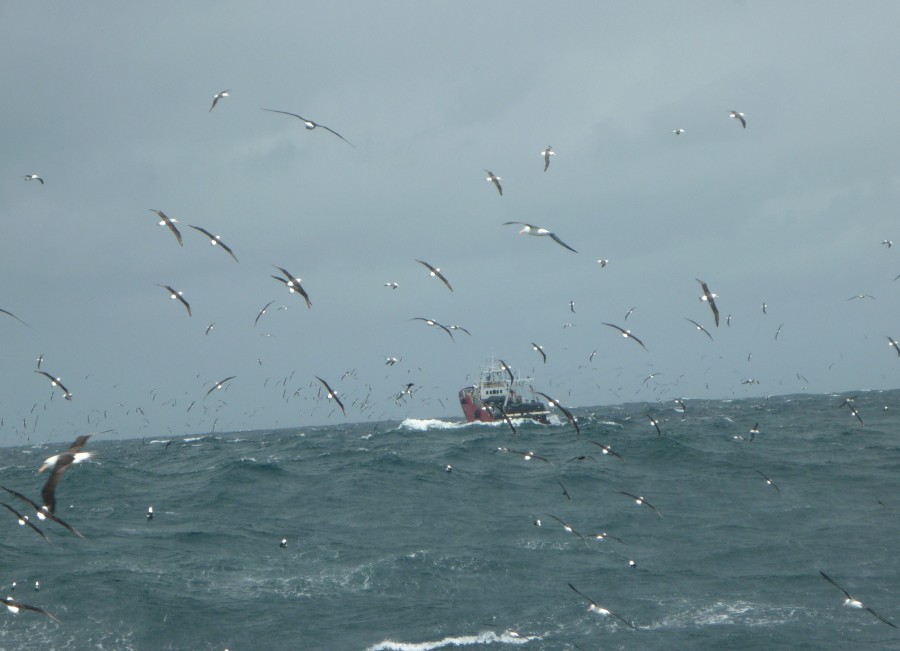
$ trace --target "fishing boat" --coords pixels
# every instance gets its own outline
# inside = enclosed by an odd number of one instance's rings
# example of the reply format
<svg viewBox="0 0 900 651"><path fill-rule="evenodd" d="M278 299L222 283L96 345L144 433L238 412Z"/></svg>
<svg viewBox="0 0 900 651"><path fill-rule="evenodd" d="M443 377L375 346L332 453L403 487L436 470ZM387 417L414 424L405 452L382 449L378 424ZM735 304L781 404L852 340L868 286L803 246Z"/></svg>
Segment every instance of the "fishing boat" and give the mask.
<svg viewBox="0 0 900 651"><path fill-rule="evenodd" d="M458 395L461 406L467 422L491 422L502 419L504 414L511 419L527 419L546 424L550 413L546 405L532 395L530 401L523 398L523 391L533 392L531 388L532 378L517 377L499 361L492 357L490 361L482 370L477 382L460 390Z"/></svg>

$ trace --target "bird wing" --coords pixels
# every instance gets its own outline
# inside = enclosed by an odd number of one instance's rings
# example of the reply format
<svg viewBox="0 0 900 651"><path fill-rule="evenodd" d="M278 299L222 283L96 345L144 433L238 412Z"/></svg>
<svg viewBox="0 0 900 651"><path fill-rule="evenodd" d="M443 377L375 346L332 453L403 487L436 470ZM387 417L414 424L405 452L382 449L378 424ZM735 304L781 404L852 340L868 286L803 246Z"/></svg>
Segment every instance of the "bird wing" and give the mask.
<svg viewBox="0 0 900 651"><path fill-rule="evenodd" d="M325 125L321 124L316 125L330 132L338 137L354 148L357 148L353 144L336 131Z"/></svg>
<svg viewBox="0 0 900 651"><path fill-rule="evenodd" d="M550 237L555 241L567 249L573 252L578 253L575 249L568 245L564 242L554 233L549 233Z"/></svg>
<svg viewBox="0 0 900 651"><path fill-rule="evenodd" d="M10 489L4 486L0 486L4 490L31 506L39 513L63 526L82 539L84 536L76 529L45 509L42 508L26 496L16 491Z"/></svg>
<svg viewBox="0 0 900 651"><path fill-rule="evenodd" d="M25 325L29 327L28 324L21 320L21 319L11 312L7 310L0 308L0 313L6 314L7 315L15 319L24 325Z"/></svg>
<svg viewBox="0 0 900 651"><path fill-rule="evenodd" d="M836 587L849 599L853 599L852 595L844 588L830 577L822 571L820 569L820 574L829 582Z"/></svg>

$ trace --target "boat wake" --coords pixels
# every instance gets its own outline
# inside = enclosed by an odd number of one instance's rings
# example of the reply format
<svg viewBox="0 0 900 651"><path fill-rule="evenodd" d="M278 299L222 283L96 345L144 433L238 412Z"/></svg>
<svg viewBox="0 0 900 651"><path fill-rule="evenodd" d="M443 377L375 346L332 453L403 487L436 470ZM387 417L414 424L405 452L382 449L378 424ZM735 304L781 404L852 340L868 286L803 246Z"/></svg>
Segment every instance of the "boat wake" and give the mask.
<svg viewBox="0 0 900 651"><path fill-rule="evenodd" d="M407 418L402 421L398 427L399 430L419 431L442 430L459 429L467 426L468 423L457 421L447 421L439 419L425 419Z"/></svg>

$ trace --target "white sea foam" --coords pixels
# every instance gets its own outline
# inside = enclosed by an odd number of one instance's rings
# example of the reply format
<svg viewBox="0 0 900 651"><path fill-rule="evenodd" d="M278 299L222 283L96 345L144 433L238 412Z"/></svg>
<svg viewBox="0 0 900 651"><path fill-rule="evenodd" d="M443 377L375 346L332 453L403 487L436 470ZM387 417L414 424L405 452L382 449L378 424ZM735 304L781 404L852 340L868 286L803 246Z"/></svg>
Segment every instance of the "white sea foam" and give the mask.
<svg viewBox="0 0 900 651"><path fill-rule="evenodd" d="M516 645L522 645L532 640L541 639L537 636L524 636L512 631L508 630L499 634L489 631L475 635L449 636L438 640L412 643L386 640L370 647L365 651L428 651L445 648L496 643Z"/></svg>
<svg viewBox="0 0 900 651"><path fill-rule="evenodd" d="M446 421L438 419L427 419L405 418L400 425L398 429L404 429L416 431L442 430L445 429L458 429L467 425L467 423L456 421Z"/></svg>

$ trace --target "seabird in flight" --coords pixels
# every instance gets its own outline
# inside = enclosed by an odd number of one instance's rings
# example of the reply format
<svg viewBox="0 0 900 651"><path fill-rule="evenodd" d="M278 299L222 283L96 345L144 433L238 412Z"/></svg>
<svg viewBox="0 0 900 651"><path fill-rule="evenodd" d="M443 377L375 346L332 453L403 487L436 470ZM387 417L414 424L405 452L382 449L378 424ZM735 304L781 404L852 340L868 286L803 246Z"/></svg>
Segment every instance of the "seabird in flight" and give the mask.
<svg viewBox="0 0 900 651"><path fill-rule="evenodd" d="M624 461L623 457L613 450L610 446L593 440L589 440L589 442L601 448L604 455L611 455L616 457L623 461Z"/></svg>
<svg viewBox="0 0 900 651"><path fill-rule="evenodd" d="M744 128L746 128L746 120L743 113L735 110L732 110L729 117L739 120Z"/></svg>
<svg viewBox="0 0 900 651"><path fill-rule="evenodd" d="M852 596L849 592L821 570L820 569L820 574L829 582L843 592L846 598L843 605L848 607L867 610L878 619L883 622L894 628L897 628L897 626L877 613L871 608L865 605L860 601Z"/></svg>
<svg viewBox="0 0 900 651"><path fill-rule="evenodd" d="M647 348L640 339L633 335L630 331L613 324L604 322L603 324L613 328L621 332L623 337L632 339L633 340L644 348L646 352Z"/></svg>
<svg viewBox="0 0 900 651"><path fill-rule="evenodd" d="M208 112L211 112L216 106L220 99L225 97L229 97L230 90L224 90L215 94L213 98L212 104Z"/></svg>
<svg viewBox="0 0 900 651"><path fill-rule="evenodd" d="M511 453L519 455L526 461L531 461L529 460L535 459L543 461L549 464L550 462L547 458L537 455L532 451L528 451L524 452L503 447L504 448L499 448L499 451Z"/></svg>
<svg viewBox="0 0 900 651"><path fill-rule="evenodd" d="M60 378L53 376L45 371L41 370L36 370L34 372L42 375L46 377L50 380L51 386L55 387L59 387L63 392L63 397L67 400L72 400L72 395L61 382Z"/></svg>
<svg viewBox="0 0 900 651"><path fill-rule="evenodd" d="M620 494L625 495L633 499L637 505L643 505L648 507L654 511L659 517L662 517L661 513L652 505L648 502L641 496L635 495L627 492L621 491L616 491Z"/></svg>
<svg viewBox="0 0 900 651"><path fill-rule="evenodd" d="M0 308L0 313L6 314L7 315L15 319L24 325L25 325L29 327L28 324L21 320L21 319L11 312L4 309Z"/></svg>
<svg viewBox="0 0 900 651"><path fill-rule="evenodd" d="M170 299L175 300L175 299L179 300L186 309L189 315L192 316L190 304L184 299L182 291L178 291L167 285L159 284L157 285L167 290L170 296Z"/></svg>
<svg viewBox="0 0 900 651"><path fill-rule="evenodd" d="M161 226L167 226L176 238L180 246L183 246L183 241L181 233L175 225L177 223L177 219L171 219L160 210L150 209L153 212L157 214L160 219L159 224Z"/></svg>
<svg viewBox="0 0 900 651"><path fill-rule="evenodd" d="M547 359L547 357L544 351L542 346L536 343L532 342L531 344L533 349L541 354L543 361L543 363L546 363Z"/></svg>
<svg viewBox="0 0 900 651"><path fill-rule="evenodd" d="M551 146L547 146L545 150L540 153L544 159L544 172L546 172L549 166L551 157L556 155Z"/></svg>
<svg viewBox="0 0 900 651"><path fill-rule="evenodd" d="M207 327L205 331L205 335L208 335L213 329L215 325L215 322L211 322Z"/></svg>
<svg viewBox="0 0 900 651"><path fill-rule="evenodd" d="M590 603L588 611L596 613L603 616L609 616L614 617L622 622L629 627L636 630L638 628L633 623L626 620L621 616L598 604L592 599L577 589L570 583L568 583L570 588Z"/></svg>
<svg viewBox="0 0 900 651"><path fill-rule="evenodd" d="M471 333L465 328L459 325L449 325L447 326L449 330L459 330L465 333L471 337Z"/></svg>
<svg viewBox="0 0 900 651"><path fill-rule="evenodd" d="M429 271L431 276L440 279L447 287L451 292L453 289L449 282L441 273L439 268L436 268L427 262L423 261L424 260L415 259L415 261L426 267Z"/></svg>
<svg viewBox="0 0 900 651"><path fill-rule="evenodd" d="M543 397L551 404L562 411L566 417L570 425L572 425L576 430L577 437L580 437L580 429L578 425L577 420L570 411L560 404L560 402L556 399L552 398L546 394L535 390L534 393Z"/></svg>
<svg viewBox="0 0 900 651"><path fill-rule="evenodd" d="M317 376L315 376L324 387L328 393L328 399L334 399L336 403L341 409L343 414L346 416L346 413L343 405L338 396L331 388L325 380Z"/></svg>
<svg viewBox="0 0 900 651"><path fill-rule="evenodd" d="M521 234L526 234L534 236L548 236L565 248L573 252L578 253L575 249L571 247L561 240L555 233L551 232L545 228L517 221L507 221L502 225L521 225L522 227L519 232Z"/></svg>
<svg viewBox="0 0 900 651"><path fill-rule="evenodd" d="M286 277L283 279L273 275L272 277L284 283L291 293L297 293L305 299L307 307L311 309L311 302L307 293L300 284L302 279L294 276L285 269L276 265L272 265L277 269Z"/></svg>
<svg viewBox="0 0 900 651"><path fill-rule="evenodd" d="M503 193L501 183L500 185L501 177L495 176L492 171L485 169L485 172L487 172L488 176L486 180L493 183L496 187L501 197Z"/></svg>
<svg viewBox="0 0 900 651"><path fill-rule="evenodd" d="M571 498L569 493L565 486L563 485L561 481L557 480L558 483L562 489L563 493L563 494L567 499L567 500L571 501Z"/></svg>
<svg viewBox="0 0 900 651"><path fill-rule="evenodd" d="M259 312L254 322L255 327L259 320L265 313L266 315L267 309L275 302L274 300L269 302L259 311Z"/></svg>
<svg viewBox="0 0 900 651"><path fill-rule="evenodd" d="M864 423L858 411L851 401L845 400L841 406L846 405L850 410L853 416L855 416L864 427Z"/></svg>
<svg viewBox="0 0 900 651"><path fill-rule="evenodd" d="M601 268L605 268L608 264L609 263L609 259L599 259L596 261L600 264Z"/></svg>
<svg viewBox="0 0 900 651"><path fill-rule="evenodd" d="M900 356L900 346L892 337L888 336L889 344L891 346L896 350L898 356Z"/></svg>
<svg viewBox="0 0 900 651"><path fill-rule="evenodd" d="M763 302L761 306L762 312L764 315L767 314L767 303Z"/></svg>
<svg viewBox="0 0 900 651"><path fill-rule="evenodd" d="M419 320L424 321L427 325L432 326L437 326L444 330L455 343L455 339L450 329L446 326L442 324L431 319L420 317L415 317L411 320Z"/></svg>
<svg viewBox="0 0 900 651"><path fill-rule="evenodd" d="M231 255L236 262L239 262L232 249L225 244L218 235L214 235L207 230L199 226L189 225L192 228L208 237L212 246L221 246L221 248Z"/></svg>
<svg viewBox="0 0 900 651"><path fill-rule="evenodd" d="M708 285L704 281L697 279L700 284L703 291L703 296L699 299L708 303L713 313L716 326L718 327L719 323L719 312L714 299L718 296L710 291Z"/></svg>
<svg viewBox="0 0 900 651"><path fill-rule="evenodd" d="M886 239L882 241L882 245L886 245L889 249L892 245L893 244L891 240Z"/></svg>
<svg viewBox="0 0 900 651"><path fill-rule="evenodd" d="M763 473L758 470L756 472L764 479L767 484L771 486L781 495L782 493L780 489L774 482L774 481L767 476Z"/></svg>
<svg viewBox="0 0 900 651"><path fill-rule="evenodd" d="M682 128L677 128L673 130L673 133L676 135L680 135L686 132L686 130Z"/></svg>
<svg viewBox="0 0 900 651"><path fill-rule="evenodd" d="M510 367L503 359L497 359L500 365L502 370L506 372L510 379L510 383L514 382L514 377Z"/></svg>
<svg viewBox="0 0 900 651"><path fill-rule="evenodd" d="M395 282L387 282L383 284L385 285L383 286L388 287L392 289L397 289L399 286L399 284Z"/></svg>
<svg viewBox="0 0 900 651"><path fill-rule="evenodd" d="M236 376L229 376L219 381L212 386L207 392L204 397L204 399L210 395L213 391L222 389L225 383L229 382L231 380L235 379Z"/></svg>
<svg viewBox="0 0 900 651"><path fill-rule="evenodd" d="M4 486L0 486L1 488L34 508L37 516L40 520L49 519L54 521L63 526L77 536L84 539L84 536L75 528L56 516L45 507L40 506L24 495L16 491L10 489Z"/></svg>
<svg viewBox="0 0 900 651"><path fill-rule="evenodd" d="M570 525L566 522L554 515L548 513L547 515L552 518L558 521L563 527L566 532L571 533L578 537L587 547L588 545L587 540L583 535L578 532Z"/></svg>
<svg viewBox="0 0 900 651"><path fill-rule="evenodd" d="M22 610L28 610L42 614L48 617L57 623L61 623L59 619L44 609L19 602L10 597L4 598L0 598L0 602L6 605L7 609L14 614L18 614Z"/></svg>
<svg viewBox="0 0 900 651"><path fill-rule="evenodd" d="M712 340L714 339L711 334L701 325L695 321L689 318L684 318L694 325L697 329L705 334Z"/></svg>
<svg viewBox="0 0 900 651"><path fill-rule="evenodd" d="M346 142L348 144L355 148L356 147L339 133L323 124L314 122L313 120L308 119L296 114L284 111L263 108L262 110L284 114L295 117L303 121L307 130L312 130L318 127L320 127L330 132Z"/></svg>
<svg viewBox="0 0 900 651"><path fill-rule="evenodd" d="M46 459L38 472L50 469L51 474L41 491L44 507L49 513L55 513L55 489L62 476L70 465L77 464L91 457L91 452L80 452L91 435L81 435L63 452Z"/></svg>
<svg viewBox="0 0 900 651"><path fill-rule="evenodd" d="M647 413L647 416L650 422L655 428L658 434L658 437L661 437L661 431L659 427L659 421L651 415Z"/></svg>
<svg viewBox="0 0 900 651"><path fill-rule="evenodd" d="M44 181L39 175L35 174L29 174L24 177L26 181L31 181L35 180L39 181L43 186L44 182Z"/></svg>
<svg viewBox="0 0 900 651"><path fill-rule="evenodd" d="M11 506L4 502L0 502L0 504L14 514L18 520L18 524L21 526L28 526L39 534L45 541L49 542L49 540L44 533L29 520L28 517L23 515Z"/></svg>
<svg viewBox="0 0 900 651"><path fill-rule="evenodd" d="M574 300L570 300L569 303L570 312L575 313L575 304Z"/></svg>
<svg viewBox="0 0 900 651"><path fill-rule="evenodd" d="M783 323L779 325L774 337L777 342L778 338L778 337L784 325L784 323Z"/></svg>
<svg viewBox="0 0 900 651"><path fill-rule="evenodd" d="M878 300L875 297L869 294L858 294L853 296L852 296L847 299L846 298L847 302L857 299L863 299L868 298L874 300Z"/></svg>
<svg viewBox="0 0 900 651"><path fill-rule="evenodd" d="M634 306L627 311L623 319L627 321L628 318L633 312L636 308L638 306Z"/></svg>

